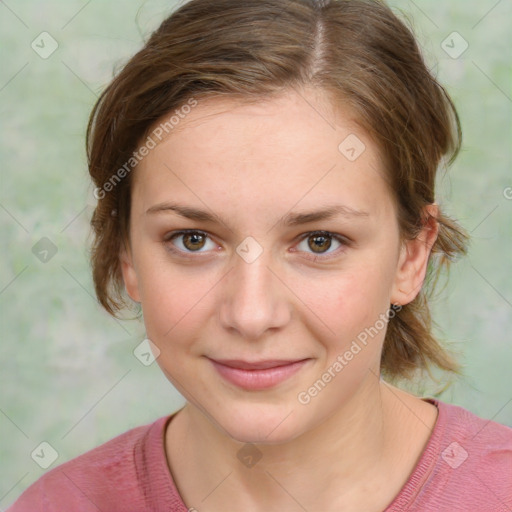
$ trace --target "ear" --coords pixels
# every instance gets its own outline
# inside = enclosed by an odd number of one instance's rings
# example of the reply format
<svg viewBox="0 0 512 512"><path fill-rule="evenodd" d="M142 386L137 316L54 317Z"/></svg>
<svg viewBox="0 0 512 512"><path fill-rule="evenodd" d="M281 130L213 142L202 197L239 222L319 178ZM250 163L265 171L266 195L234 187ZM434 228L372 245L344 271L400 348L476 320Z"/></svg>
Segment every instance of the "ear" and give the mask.
<svg viewBox="0 0 512 512"><path fill-rule="evenodd" d="M121 270L126 291L132 300L136 302L141 302L140 297L137 274L133 263L133 259L130 247L123 243L119 257L120 258Z"/></svg>
<svg viewBox="0 0 512 512"><path fill-rule="evenodd" d="M437 205L432 204L425 207L425 215L426 219L422 229L414 239L404 241L400 254L395 278L392 289L391 300L391 304L404 305L413 301L418 294L423 284L425 277L430 254L438 235L439 226L437 221L438 209Z"/></svg>

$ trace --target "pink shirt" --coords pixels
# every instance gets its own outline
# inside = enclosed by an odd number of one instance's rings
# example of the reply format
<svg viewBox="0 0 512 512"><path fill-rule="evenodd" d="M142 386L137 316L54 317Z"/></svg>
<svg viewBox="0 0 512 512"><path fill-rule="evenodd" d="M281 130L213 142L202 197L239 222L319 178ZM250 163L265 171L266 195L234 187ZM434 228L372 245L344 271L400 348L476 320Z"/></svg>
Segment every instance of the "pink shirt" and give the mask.
<svg viewBox="0 0 512 512"><path fill-rule="evenodd" d="M21 495L7 512L99 512L141 512L145 511L166 512L188 512L177 490L168 467L164 447L165 426L172 415L158 419L153 423L130 430L94 449L49 471ZM462 408L432 399L424 399L436 405L439 410L438 418L428 443L417 465L402 489L384 512L422 511L431 512L476 512L510 512L512 508L512 428L481 418Z"/></svg>

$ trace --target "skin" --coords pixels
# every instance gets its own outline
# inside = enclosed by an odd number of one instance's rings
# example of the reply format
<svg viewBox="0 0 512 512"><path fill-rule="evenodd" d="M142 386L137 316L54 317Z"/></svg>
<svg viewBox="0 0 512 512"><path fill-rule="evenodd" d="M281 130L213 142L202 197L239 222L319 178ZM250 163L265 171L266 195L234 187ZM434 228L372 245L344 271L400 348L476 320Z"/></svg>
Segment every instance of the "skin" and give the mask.
<svg viewBox="0 0 512 512"><path fill-rule="evenodd" d="M348 110L335 109L320 89L290 90L279 96L251 105L229 99L203 99L139 165L134 174L129 243L120 255L125 288L132 299L142 304L147 335L161 352L156 360L167 377L188 401L168 425L165 443L170 470L185 504L200 511L235 510L253 511L384 510L401 490L425 447L437 417L436 407L381 381L379 364L386 329L382 328L308 404L299 403L298 394L308 390L365 329L373 325L392 303L404 305L414 299L424 280L429 253L437 235L437 222L429 221L416 240L401 241L393 197L387 186L377 146L359 127ZM274 359L310 359L299 372L273 388L259 391L241 389L223 380L208 358L253 360ZM320 210L327 205L342 205L366 214L341 215L292 227L281 222L287 214ZM223 219L216 223L185 218L175 211L155 208L167 202L204 210ZM350 134L356 134L367 148L355 161L349 161L337 147ZM348 243L339 243L332 237L330 247L320 244L324 254L315 252L308 243L315 240L310 233L320 230L344 236ZM262 456L252 469L241 463L236 454L247 443L254 443ZM263 251L249 264L235 250L250 235ZM169 237L183 229L197 230L208 235L195 246L189 239Z"/></svg>

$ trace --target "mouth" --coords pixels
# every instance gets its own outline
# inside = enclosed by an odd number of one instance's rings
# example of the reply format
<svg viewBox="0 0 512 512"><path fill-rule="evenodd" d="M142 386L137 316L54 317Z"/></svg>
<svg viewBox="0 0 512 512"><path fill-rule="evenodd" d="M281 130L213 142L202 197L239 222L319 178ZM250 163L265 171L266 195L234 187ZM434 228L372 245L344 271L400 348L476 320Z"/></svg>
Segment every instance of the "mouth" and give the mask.
<svg viewBox="0 0 512 512"><path fill-rule="evenodd" d="M274 387L288 379L301 370L312 359L290 360L270 360L256 361L252 362L243 360L217 360L208 358L213 366L223 379L240 388L247 390L261 390Z"/></svg>

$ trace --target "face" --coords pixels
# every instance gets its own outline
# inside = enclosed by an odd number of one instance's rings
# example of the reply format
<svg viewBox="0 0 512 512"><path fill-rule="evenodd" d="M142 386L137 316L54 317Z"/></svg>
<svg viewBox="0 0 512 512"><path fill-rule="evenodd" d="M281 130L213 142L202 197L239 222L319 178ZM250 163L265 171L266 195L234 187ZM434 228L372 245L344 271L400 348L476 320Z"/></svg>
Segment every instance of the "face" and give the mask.
<svg viewBox="0 0 512 512"><path fill-rule="evenodd" d="M254 105L220 99L201 100L160 145L151 150L134 172L129 248L120 255L126 289L134 300L141 303L148 337L159 349L158 364L183 396L220 430L241 442L284 442L306 433L343 410L344 406L378 382L380 356L385 333L384 322L391 303L406 303L425 264L419 250L401 244L393 199L386 185L380 156L375 146L347 112L334 112L328 100L319 91L307 90L300 94L294 91Z"/></svg>

